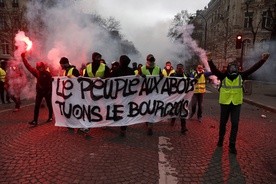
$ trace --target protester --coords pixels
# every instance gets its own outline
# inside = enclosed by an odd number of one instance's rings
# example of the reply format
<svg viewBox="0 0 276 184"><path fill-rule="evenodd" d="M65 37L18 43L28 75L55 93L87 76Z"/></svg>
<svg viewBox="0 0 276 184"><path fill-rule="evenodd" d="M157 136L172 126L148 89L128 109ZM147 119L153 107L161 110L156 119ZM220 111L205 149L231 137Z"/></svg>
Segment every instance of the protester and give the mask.
<svg viewBox="0 0 276 184"><path fill-rule="evenodd" d="M15 108L14 108L13 112L15 112L19 111L21 104L21 93L24 86L26 85L27 81L26 75L24 74L23 70L20 65L15 64L15 61L11 60L8 65L6 73L5 88L7 92L8 96L8 100L9 98L13 100L15 104Z"/></svg>
<svg viewBox="0 0 276 184"><path fill-rule="evenodd" d="M137 62L132 62L132 68L134 71L138 69Z"/></svg>
<svg viewBox="0 0 276 184"><path fill-rule="evenodd" d="M173 72L170 76L177 77L183 77L184 79L188 79L187 78L184 72L184 65L180 63L181 64L177 64L177 66L174 74ZM188 130L186 127L186 120L185 118L181 118L180 120L181 122L181 133L184 134L185 134L186 130L187 132ZM177 118L172 118L171 122L171 126L174 126L176 119Z"/></svg>
<svg viewBox="0 0 276 184"><path fill-rule="evenodd" d="M63 70L64 70L63 76L66 76L71 78L74 77L79 77L80 75L79 71L77 69L73 64L72 66L69 62L69 59L65 57L63 57L59 60L61 61L59 62L62 69ZM70 127L68 127L69 132L74 133L74 128Z"/></svg>
<svg viewBox="0 0 276 184"><path fill-rule="evenodd" d="M36 68L33 68L28 62L25 56L25 52L21 54L22 60L23 62L28 71L37 79L36 88L36 95L34 113L34 117L33 121L29 122L30 125L32 125L36 126L38 123L39 112L41 103L43 99L44 98L46 102L48 110L48 120L45 122L50 122L52 121L53 111L51 99L52 95L52 76L50 72L46 70L46 67L44 62L37 62L36 64Z"/></svg>
<svg viewBox="0 0 276 184"><path fill-rule="evenodd" d="M220 116L219 138L217 144L218 148L223 146L224 138L226 130L226 125L230 115L231 125L231 130L229 140L229 152L233 154L237 154L236 145L236 141L238 130L240 115L241 106L243 102L243 80L247 78L251 74L257 70L266 62L270 55L267 53L262 54L261 60L254 65L249 69L245 71L239 71L239 67L236 62L232 62L228 64L227 69L224 73L217 69L212 60L211 53L208 53L207 55L210 68L213 74L216 75L221 82L221 85L219 91Z"/></svg>
<svg viewBox="0 0 276 184"><path fill-rule="evenodd" d="M2 103L3 104L5 104L5 102L4 95L5 97L4 93L5 95L5 90L4 86L5 82L6 74L5 70L1 68L1 65L0 68L0 95Z"/></svg>
<svg viewBox="0 0 276 184"><path fill-rule="evenodd" d="M117 61L113 61L111 64L110 74L111 73L112 73L119 68L120 63Z"/></svg>
<svg viewBox="0 0 276 184"><path fill-rule="evenodd" d="M154 75L160 75L158 76L163 77L163 75L160 67L155 64L155 57L151 54L149 54L146 58L146 65L142 66L140 72L139 70L139 75L141 75L143 77ZM153 123L149 122L146 122L146 124L148 128L147 134L150 136L153 135Z"/></svg>
<svg viewBox="0 0 276 184"><path fill-rule="evenodd" d="M92 53L92 62L87 64L84 75L84 77L97 78L102 78L102 79L110 77L110 69L107 65L100 61L104 60L103 59L101 54L97 52L93 52L95 53ZM80 129L83 133L88 134L90 129L88 128L84 128Z"/></svg>
<svg viewBox="0 0 276 184"><path fill-rule="evenodd" d="M213 73L209 72L205 72L202 65L198 65L195 72L194 72L191 77L197 79L197 83L195 85L194 93L191 102L191 113L190 118L192 118L196 111L196 106L197 108L197 118L199 122L202 122L203 105L203 101L204 95L206 92L206 78L207 78Z"/></svg>
<svg viewBox="0 0 276 184"><path fill-rule="evenodd" d="M131 60L130 59L127 55L121 55L119 61L119 67L111 73L111 77L127 76L131 75L135 75L134 70L128 66ZM125 137L127 126L121 126L120 129L121 129L120 134L122 137Z"/></svg>
<svg viewBox="0 0 276 184"><path fill-rule="evenodd" d="M64 57L63 56L60 60L60 64L63 71L64 69L64 72L63 76L72 77L76 77L80 76L80 74L76 67L75 66L70 64L68 58Z"/></svg>
<svg viewBox="0 0 276 184"><path fill-rule="evenodd" d="M93 78L97 77L104 78L108 78L110 75L110 71L109 67L105 64L101 62L102 60L102 55L100 53L96 52L95 51L92 55L92 63L88 63L85 70L84 77L89 77Z"/></svg>
<svg viewBox="0 0 276 184"><path fill-rule="evenodd" d="M138 66L136 70L134 70L136 76L137 74L138 76L140 69L141 71L141 67L144 65L140 64L138 64Z"/></svg>
<svg viewBox="0 0 276 184"><path fill-rule="evenodd" d="M175 71L172 66L170 61L167 61L163 70L162 69L162 74L166 77L171 76L171 74L175 73Z"/></svg>

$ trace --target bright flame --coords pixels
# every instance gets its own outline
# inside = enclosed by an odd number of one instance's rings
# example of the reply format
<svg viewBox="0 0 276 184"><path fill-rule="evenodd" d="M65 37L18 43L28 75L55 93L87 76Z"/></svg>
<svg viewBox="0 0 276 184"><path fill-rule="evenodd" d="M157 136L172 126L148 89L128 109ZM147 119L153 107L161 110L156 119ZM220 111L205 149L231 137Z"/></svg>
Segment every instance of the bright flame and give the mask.
<svg viewBox="0 0 276 184"><path fill-rule="evenodd" d="M27 47L26 46L26 51L29 51L32 47L32 41L30 41L29 37L24 37L22 41L24 41L26 43Z"/></svg>
<svg viewBox="0 0 276 184"><path fill-rule="evenodd" d="M28 38L30 37L27 37L23 31L19 31L16 36L15 38L16 44L16 46L20 48L19 51L20 49L22 53L22 51L25 52L22 50L29 51L32 47L32 41Z"/></svg>

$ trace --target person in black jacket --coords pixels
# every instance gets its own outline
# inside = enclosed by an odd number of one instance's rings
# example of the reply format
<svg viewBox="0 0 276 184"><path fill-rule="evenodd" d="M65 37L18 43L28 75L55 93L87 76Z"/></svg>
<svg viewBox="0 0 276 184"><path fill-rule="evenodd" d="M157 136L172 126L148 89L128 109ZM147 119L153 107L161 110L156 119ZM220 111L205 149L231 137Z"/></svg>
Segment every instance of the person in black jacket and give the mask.
<svg viewBox="0 0 276 184"><path fill-rule="evenodd" d="M238 130L240 115L241 106L243 102L243 88L242 84L243 80L247 78L251 74L257 70L266 62L269 57L269 53L264 53L260 61L247 70L243 71L239 71L239 67L236 62L232 62L228 64L226 72L222 72L217 69L213 62L211 57L211 53L208 53L207 55L210 68L212 73L217 76L221 83L219 91L220 115L219 139L217 144L218 148L223 146L224 138L226 130L226 125L230 115L231 119L231 131L229 139L229 152L233 154L237 154L236 145L236 141Z"/></svg>
<svg viewBox="0 0 276 184"><path fill-rule="evenodd" d="M135 75L135 73L133 69L128 66L131 60L130 59L127 55L121 55L119 61L119 67L111 72L111 77L127 76L134 75ZM125 137L127 126L121 126L120 129L121 129L120 134L122 137Z"/></svg>
<svg viewBox="0 0 276 184"><path fill-rule="evenodd" d="M28 62L25 56L25 53L22 53L21 56L24 64L28 71L30 71L33 76L37 78L36 89L36 95L34 113L34 117L33 121L29 122L30 125L32 125L36 126L38 123L38 119L40 106L43 98L45 98L48 110L48 118L47 122L51 122L52 121L53 111L51 99L52 95L52 76L50 72L46 70L46 65L42 62L37 62L36 64L36 68L33 68Z"/></svg>
<svg viewBox="0 0 276 184"><path fill-rule="evenodd" d="M184 72L184 65L180 63L178 63L174 74L173 72L170 76L177 77L183 77L184 79L188 79L187 78ZM188 130L186 126L186 120L185 118L181 118L181 133L184 134L187 132L185 131L189 131ZM176 119L177 118L172 118L171 121L171 126L174 126Z"/></svg>
<svg viewBox="0 0 276 184"><path fill-rule="evenodd" d="M75 66L70 64L69 61L70 60L66 57L61 57L60 61L59 62L62 69L64 71L63 76L66 76L70 78L75 77L79 77L80 75L79 70L77 70ZM69 133L74 133L74 128L70 127L67 127L67 128L69 131Z"/></svg>

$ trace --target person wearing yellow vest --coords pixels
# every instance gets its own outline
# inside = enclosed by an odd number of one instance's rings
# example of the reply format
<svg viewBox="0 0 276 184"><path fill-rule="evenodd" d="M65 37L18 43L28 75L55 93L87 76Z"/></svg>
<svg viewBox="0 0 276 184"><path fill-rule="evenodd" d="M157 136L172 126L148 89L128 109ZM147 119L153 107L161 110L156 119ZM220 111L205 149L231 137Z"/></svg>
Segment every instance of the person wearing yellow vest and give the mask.
<svg viewBox="0 0 276 184"><path fill-rule="evenodd" d="M208 53L207 55L210 68L212 73L218 77L221 82L219 92L220 116L219 138L217 144L218 148L223 146L224 138L226 131L226 125L228 121L229 115L231 122L231 130L229 140L229 152L233 154L237 154L236 145L236 141L238 130L240 115L241 106L243 102L243 80L251 74L257 70L266 62L270 55L267 53L262 54L262 59L247 70L243 71L239 71L239 67L237 62L232 62L228 64L226 72L222 72L217 69L213 62L211 57L211 53Z"/></svg>
<svg viewBox="0 0 276 184"><path fill-rule="evenodd" d="M0 67L0 93L2 104L5 104L4 96L5 90L4 86L5 82L6 74L5 70Z"/></svg>
<svg viewBox="0 0 276 184"><path fill-rule="evenodd" d="M92 55L92 62L87 64L85 69L84 72L84 77L97 78L102 78L102 79L110 77L110 68L103 62L101 61L104 61L101 54L97 52L93 52ZM82 128L81 131L87 135L88 135L90 129L88 128Z"/></svg>
<svg viewBox="0 0 276 184"><path fill-rule="evenodd" d="M143 77L145 77L151 75L160 75L158 76L163 77L163 75L160 67L155 64L155 57L151 54L149 54L146 58L146 65L142 66L138 74ZM147 122L146 123L146 124L148 128L147 134L150 136L153 135L153 123Z"/></svg>
<svg viewBox="0 0 276 184"><path fill-rule="evenodd" d="M105 64L101 62L102 58L102 55L100 53L96 52L95 51L92 55L92 62L87 64L87 65L85 69L84 77L99 78L106 78L110 76L110 68Z"/></svg>
<svg viewBox="0 0 276 184"><path fill-rule="evenodd" d="M175 73L175 71L172 66L170 61L167 61L163 70L162 69L162 73L164 77L168 77L172 75L171 74Z"/></svg>
<svg viewBox="0 0 276 184"><path fill-rule="evenodd" d="M62 57L59 62L62 69L64 71L63 76L66 76L70 78L73 77L79 77L80 75L79 70L77 70L75 66L74 66L69 63L69 59L65 57ZM74 128L68 127L68 131L71 133L74 133Z"/></svg>
<svg viewBox="0 0 276 184"><path fill-rule="evenodd" d="M202 121L203 105L203 101L204 95L206 91L206 78L208 78L211 74L211 72L205 72L202 65L198 65L196 69L193 74L192 74L195 79L197 79L197 82L194 87L195 87L193 96L191 102L191 113L190 118L192 118L196 111L196 106L197 108L197 118L200 123Z"/></svg>
<svg viewBox="0 0 276 184"><path fill-rule="evenodd" d="M63 76L73 77L77 77L81 75L80 74L78 70L77 70L75 66L70 64L68 58L64 57L63 56L60 60L60 62L59 62L62 69L63 70L64 70Z"/></svg>
<svg viewBox="0 0 276 184"><path fill-rule="evenodd" d="M184 77L182 78L187 79L187 77L184 72L184 65L180 63L178 63L174 74L173 72L170 76L175 77ZM181 133L183 134L187 133L185 132L189 130L186 127L186 119L184 118L179 119L181 120ZM172 118L171 122L171 126L174 126L176 119L177 118Z"/></svg>
<svg viewBox="0 0 276 184"><path fill-rule="evenodd" d="M136 70L134 70L135 75L138 75L140 70L142 69L140 68L144 65L141 64L138 64L138 66Z"/></svg>

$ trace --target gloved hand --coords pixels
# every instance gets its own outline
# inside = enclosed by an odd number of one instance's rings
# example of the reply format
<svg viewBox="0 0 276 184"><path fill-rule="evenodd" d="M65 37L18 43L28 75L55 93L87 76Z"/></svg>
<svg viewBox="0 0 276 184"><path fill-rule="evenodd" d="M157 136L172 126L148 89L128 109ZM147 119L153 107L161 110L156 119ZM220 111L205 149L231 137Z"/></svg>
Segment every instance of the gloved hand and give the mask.
<svg viewBox="0 0 276 184"><path fill-rule="evenodd" d="M22 54L21 52L21 56L24 60L26 54L24 51Z"/></svg>
<svg viewBox="0 0 276 184"><path fill-rule="evenodd" d="M262 56L262 60L267 60L269 58L270 54L268 53L263 53Z"/></svg>
<svg viewBox="0 0 276 184"><path fill-rule="evenodd" d="M144 74L139 75L144 78L146 78L146 75Z"/></svg>

